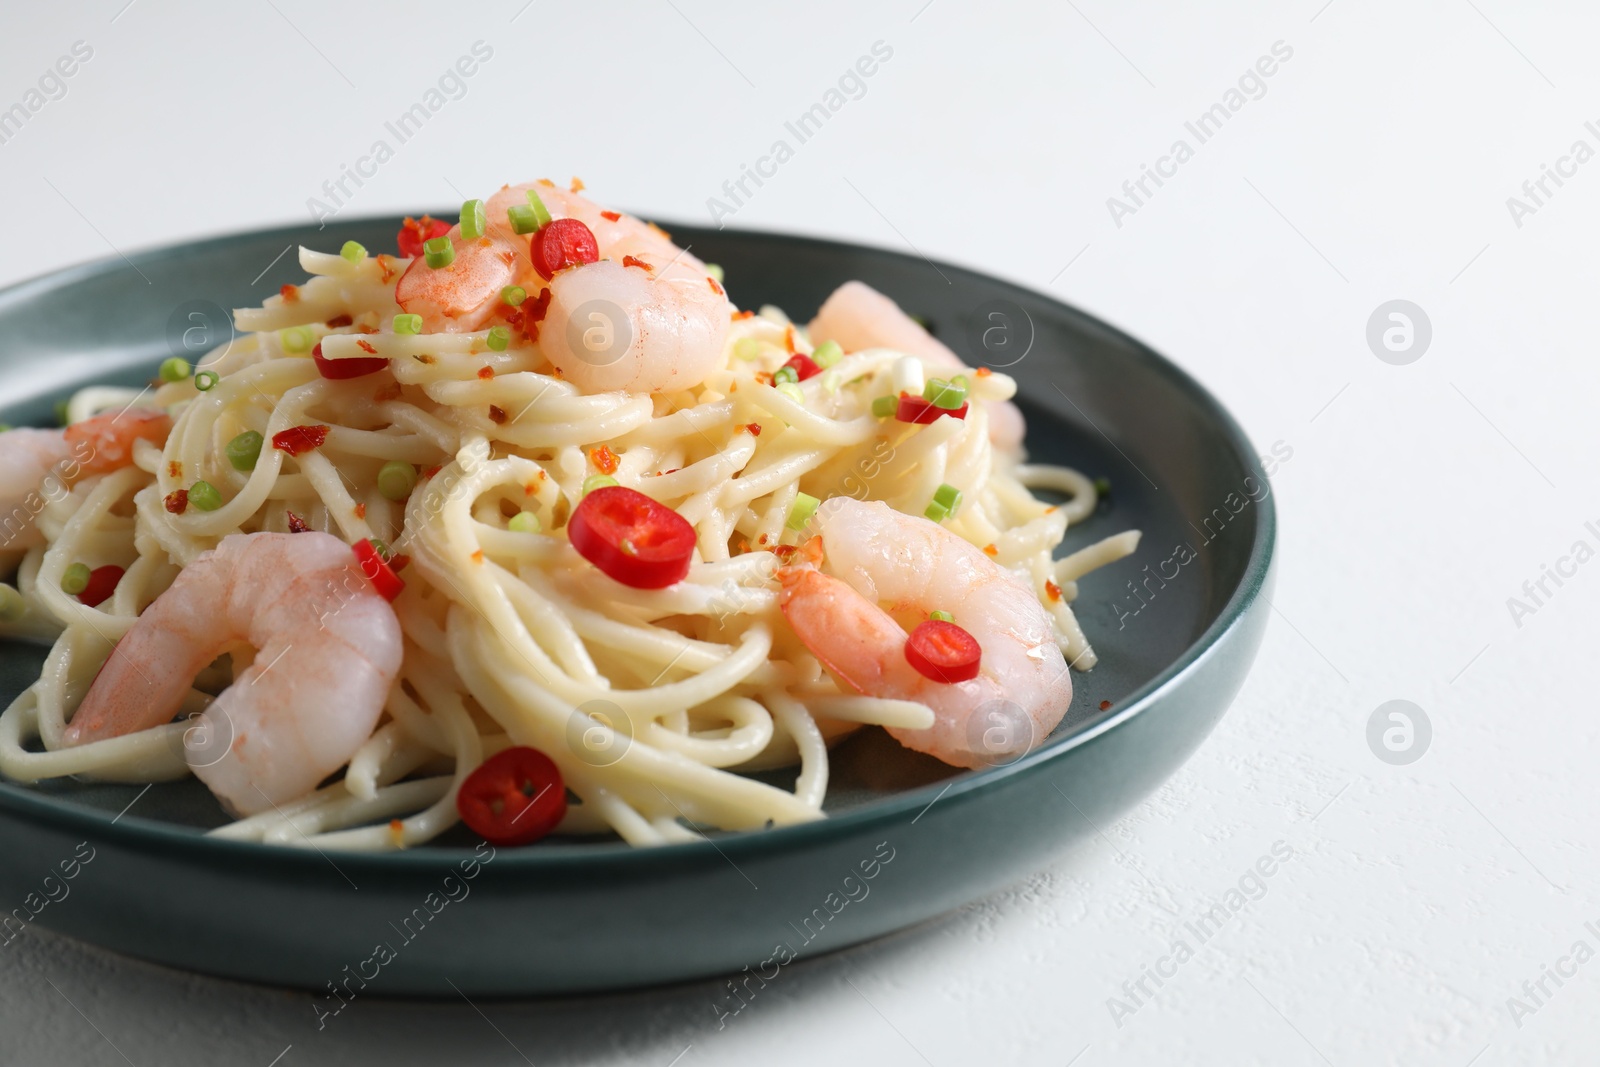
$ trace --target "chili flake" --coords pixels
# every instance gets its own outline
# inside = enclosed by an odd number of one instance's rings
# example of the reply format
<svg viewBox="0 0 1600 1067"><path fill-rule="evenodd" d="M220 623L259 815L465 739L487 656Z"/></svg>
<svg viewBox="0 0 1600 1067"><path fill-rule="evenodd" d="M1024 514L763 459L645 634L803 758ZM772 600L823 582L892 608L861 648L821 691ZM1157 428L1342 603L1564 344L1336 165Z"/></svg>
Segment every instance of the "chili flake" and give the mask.
<svg viewBox="0 0 1600 1067"><path fill-rule="evenodd" d="M370 355L376 354L377 350L371 343L363 339L357 341L357 346Z"/></svg>
<svg viewBox="0 0 1600 1067"><path fill-rule="evenodd" d="M1103 711L1112 707L1112 702L1108 700L1102 700L1099 705L1099 709Z"/></svg>
<svg viewBox="0 0 1600 1067"><path fill-rule="evenodd" d="M354 512L357 519L365 519L367 510L366 504L364 502L360 502L355 505Z"/></svg>
<svg viewBox="0 0 1600 1067"><path fill-rule="evenodd" d="M488 416L493 423L500 424L504 424L507 418L507 414L501 407L494 405L490 405L488 411Z"/></svg>
<svg viewBox="0 0 1600 1067"><path fill-rule="evenodd" d="M325 425L308 425L289 428L273 436L272 440L273 448L293 456L298 456L321 447L325 442L330 428Z"/></svg>
<svg viewBox="0 0 1600 1067"><path fill-rule="evenodd" d="M169 476L174 480L182 480L183 474L183 466L181 462L177 461L171 461L168 468Z"/></svg>
<svg viewBox="0 0 1600 1067"><path fill-rule="evenodd" d="M299 291L297 286L290 284L285 284L280 289L280 295L285 303L295 303L299 298Z"/></svg>
<svg viewBox="0 0 1600 1067"><path fill-rule="evenodd" d="M387 254L379 254L376 258L381 271L381 281L385 284L391 281L396 272L394 264L395 259Z"/></svg>
<svg viewBox="0 0 1600 1067"><path fill-rule="evenodd" d="M442 465L435 465L425 470L423 473L423 478L431 479L437 475L442 469Z"/></svg>
<svg viewBox="0 0 1600 1067"><path fill-rule="evenodd" d="M331 329L335 329L350 326L354 323L352 317L348 314L340 314L326 321L325 326Z"/></svg>
<svg viewBox="0 0 1600 1067"><path fill-rule="evenodd" d="M188 508L188 489L179 489L167 495L164 499L164 507L170 513L181 516Z"/></svg>
<svg viewBox="0 0 1600 1067"><path fill-rule="evenodd" d="M592 451L590 458L596 468L604 474L611 475L615 473L618 467L618 458L607 445L601 445Z"/></svg>
<svg viewBox="0 0 1600 1067"><path fill-rule="evenodd" d="M492 380L495 376L495 372L492 366L484 366L477 371L477 377L481 380Z"/></svg>
<svg viewBox="0 0 1600 1067"><path fill-rule="evenodd" d="M1047 580L1045 584L1045 589L1047 594L1052 601L1060 601L1062 597L1062 591L1058 585L1052 581Z"/></svg>
<svg viewBox="0 0 1600 1067"><path fill-rule="evenodd" d="M585 186L579 177L575 176L571 179L570 188L570 192L577 193L583 191Z"/></svg>
<svg viewBox="0 0 1600 1067"><path fill-rule="evenodd" d="M480 564L484 562L484 554L481 548L473 552L470 557L474 563Z"/></svg>
<svg viewBox="0 0 1600 1067"><path fill-rule="evenodd" d="M719 295L725 296L725 291L719 283L715 279L708 276L707 281L709 286L712 291Z"/></svg>
<svg viewBox="0 0 1600 1067"><path fill-rule="evenodd" d="M646 261L630 255L625 255L623 259L623 267L636 267L648 271L652 270L651 265Z"/></svg>
<svg viewBox="0 0 1600 1067"><path fill-rule="evenodd" d="M307 532L310 528L307 523L292 511L287 511L287 523L288 531L292 534Z"/></svg>
<svg viewBox="0 0 1600 1067"><path fill-rule="evenodd" d="M983 551L991 557L996 557L998 554L998 546L992 543L983 547Z"/></svg>
<svg viewBox="0 0 1600 1067"><path fill-rule="evenodd" d="M753 422L740 427L740 429L751 434L753 436L759 437L762 431L762 426L758 423Z"/></svg>
<svg viewBox="0 0 1600 1067"><path fill-rule="evenodd" d="M978 377L987 377L992 375L992 370L987 367L980 366L973 371L974 375Z"/></svg>
<svg viewBox="0 0 1600 1067"><path fill-rule="evenodd" d="M602 217L613 222L619 221L621 217L620 213L608 210L603 210L601 213Z"/></svg>

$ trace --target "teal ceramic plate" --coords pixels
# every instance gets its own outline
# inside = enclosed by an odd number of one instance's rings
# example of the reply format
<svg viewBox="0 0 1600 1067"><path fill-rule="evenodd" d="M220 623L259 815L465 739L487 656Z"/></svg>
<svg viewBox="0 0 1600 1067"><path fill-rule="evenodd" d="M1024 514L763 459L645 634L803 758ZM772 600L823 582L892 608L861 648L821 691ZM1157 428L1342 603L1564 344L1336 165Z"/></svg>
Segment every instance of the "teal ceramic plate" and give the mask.
<svg viewBox="0 0 1600 1067"><path fill-rule="evenodd" d="M1263 633L1276 518L1260 458L1233 419L1188 375L1137 341L1051 298L966 270L884 250L789 236L671 226L678 240L726 269L730 293L742 307L773 303L803 319L843 280L861 279L889 294L974 365L986 364L1018 377L1032 455L1111 480L1110 501L1068 536L1067 551L1124 528L1145 531L1137 555L1085 578L1076 610L1102 662L1076 679L1071 710L1047 743L1012 765L965 773L902 749L878 730L863 731L836 749L826 821L641 851L610 841L549 844L492 855L460 836L404 854L323 853L207 839L200 831L223 820L215 801L193 782L141 788L68 781L33 788L0 782L1 940L34 922L127 954L197 971L330 993L321 1010L335 1011L351 995L527 995L610 989L742 971L770 976L789 962L882 935L958 907L1023 877L1145 796L1197 747L1237 693ZM257 304L284 282L300 281L293 245L338 249L346 239L391 248L399 219L372 219L240 234L72 268L0 292L0 421L48 425L54 402L88 381L146 382L160 359L220 343L230 328L222 309ZM8 701L37 676L43 650L0 643L0 696Z"/></svg>

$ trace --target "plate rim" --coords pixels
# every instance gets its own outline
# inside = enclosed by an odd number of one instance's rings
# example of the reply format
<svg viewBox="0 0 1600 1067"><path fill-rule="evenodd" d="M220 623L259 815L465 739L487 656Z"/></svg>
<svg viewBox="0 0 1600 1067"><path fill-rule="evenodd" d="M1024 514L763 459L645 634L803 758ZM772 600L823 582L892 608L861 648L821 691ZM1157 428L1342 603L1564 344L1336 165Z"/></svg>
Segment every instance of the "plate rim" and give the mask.
<svg viewBox="0 0 1600 1067"><path fill-rule="evenodd" d="M1277 528L1275 493L1269 492L1252 509L1252 546L1242 576L1215 620L1157 675L1129 694L1119 711L1045 743L1012 763L963 773L882 798L819 820L764 829L726 832L707 839L641 848L619 841L552 844L497 853L496 866L524 872L608 867L686 869L731 853L754 859L764 854L802 849L875 825L897 822L905 815L943 799L958 800L1028 774L1144 713L1183 681L1243 620L1265 588L1276 552ZM277 845L215 837L194 829L134 815L118 816L34 791L28 785L0 778L0 814L93 835L98 842L190 859L217 857L237 866L270 865L278 871L323 869L330 852L349 865L378 873L437 873L478 854L467 847L426 845L387 853ZM880 245L778 230L726 227L714 231L823 250L868 251L956 273L1051 304L1120 343L1195 402L1221 430L1231 452L1248 468L1260 458L1248 435L1223 403L1188 371L1132 334L1050 293L968 267ZM127 267L174 258L196 249L229 245L243 239L306 234L308 223L239 230L71 264L0 287L0 310L32 296L34 290L76 285ZM397 223L404 215L383 213L343 218L323 229ZM657 219L665 229L708 231L706 224Z"/></svg>

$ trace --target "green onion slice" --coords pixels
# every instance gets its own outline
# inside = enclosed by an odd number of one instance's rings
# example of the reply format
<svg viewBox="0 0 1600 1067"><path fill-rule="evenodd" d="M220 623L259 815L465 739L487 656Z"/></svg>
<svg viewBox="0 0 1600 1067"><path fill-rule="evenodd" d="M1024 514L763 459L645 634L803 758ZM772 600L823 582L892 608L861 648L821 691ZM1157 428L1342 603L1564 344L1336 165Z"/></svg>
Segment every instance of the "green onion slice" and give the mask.
<svg viewBox="0 0 1600 1067"><path fill-rule="evenodd" d="M786 528L793 531L802 531L815 513L820 504L819 499L802 492L798 494L786 520Z"/></svg>
<svg viewBox="0 0 1600 1067"><path fill-rule="evenodd" d="M484 201L480 199L470 199L463 203L460 214L459 229L461 238L471 240L483 236L486 228L486 217Z"/></svg>
<svg viewBox="0 0 1600 1067"><path fill-rule="evenodd" d="M245 431L231 440L225 448L226 456L235 470L245 472L253 470L257 464L264 444L263 434L255 431Z"/></svg>

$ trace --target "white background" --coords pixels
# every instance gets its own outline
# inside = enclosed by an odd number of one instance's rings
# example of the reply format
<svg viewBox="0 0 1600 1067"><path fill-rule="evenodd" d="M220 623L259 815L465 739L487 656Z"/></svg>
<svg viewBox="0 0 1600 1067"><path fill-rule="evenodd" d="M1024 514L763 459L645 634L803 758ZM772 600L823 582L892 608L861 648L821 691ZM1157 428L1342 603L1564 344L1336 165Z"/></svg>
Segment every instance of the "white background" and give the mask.
<svg viewBox="0 0 1600 1067"><path fill-rule="evenodd" d="M1566 151L1600 113L1593 9L1502 0L1262 0L1222 5L925 1L784 5L676 0L370 6L267 0L186 9L158 0L8 10L0 40L0 107L9 106L78 39L95 55L0 153L0 282L170 241L307 217L307 203L479 38L495 55L352 199L351 215L433 207L528 177L581 175L596 198L666 217L705 220L708 201L879 39L894 57L732 220L737 225L838 235L969 264L1075 302L1144 338L1198 376L1237 414L1262 450L1279 440L1294 450L1274 479L1283 527L1276 609L1257 668L1213 737L1149 802L1020 887L916 931L795 968L718 1032L715 983L553 1004L357 1004L320 1034L307 997L170 973L35 930L0 954L0 1043L13 1063L123 1064L540 1063L1200 1064L1489 1065L1595 1062L1594 961L1529 1015L1515 1020L1506 1000L1589 935L1597 867L1593 619L1600 604L1600 563L1583 567L1518 626L1506 603L1598 521L1594 342L1600 162L1586 165L1518 227L1505 201ZM1105 201L1158 157L1277 40L1294 50L1255 98L1119 228ZM1280 839L1294 854L1254 900L1132 1015L1116 1020L1107 1004ZM1368 750L1367 718L1389 699L1413 700L1432 720L1433 745L1419 762L1395 768ZM1381 363L1364 340L1369 314L1396 297L1426 309L1434 339L1409 366Z"/></svg>

